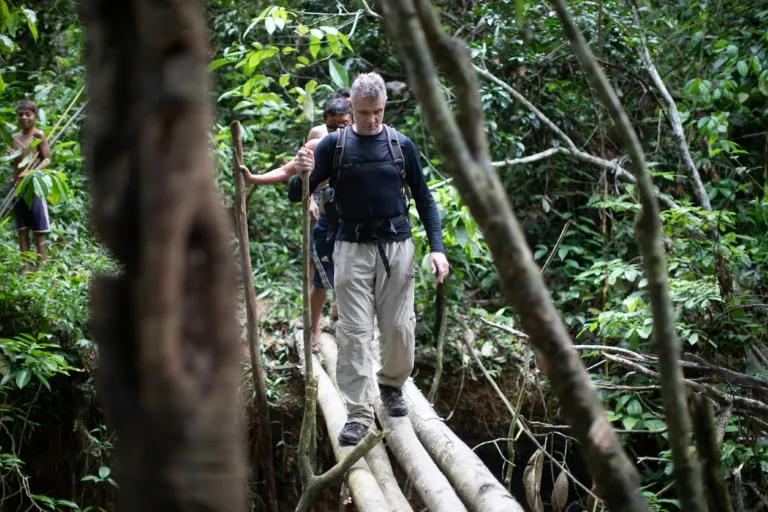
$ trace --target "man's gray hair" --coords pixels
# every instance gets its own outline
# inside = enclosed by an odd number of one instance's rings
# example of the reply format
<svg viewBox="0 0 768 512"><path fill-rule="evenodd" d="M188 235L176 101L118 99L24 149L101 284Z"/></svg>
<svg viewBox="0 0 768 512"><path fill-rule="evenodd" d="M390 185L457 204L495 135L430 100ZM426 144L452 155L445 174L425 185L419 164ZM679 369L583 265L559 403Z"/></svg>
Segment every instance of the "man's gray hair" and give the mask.
<svg viewBox="0 0 768 512"><path fill-rule="evenodd" d="M351 98L357 97L376 100L382 98L386 100L387 96L386 86L384 80L378 73L373 72L371 73L363 73L357 76L351 87Z"/></svg>

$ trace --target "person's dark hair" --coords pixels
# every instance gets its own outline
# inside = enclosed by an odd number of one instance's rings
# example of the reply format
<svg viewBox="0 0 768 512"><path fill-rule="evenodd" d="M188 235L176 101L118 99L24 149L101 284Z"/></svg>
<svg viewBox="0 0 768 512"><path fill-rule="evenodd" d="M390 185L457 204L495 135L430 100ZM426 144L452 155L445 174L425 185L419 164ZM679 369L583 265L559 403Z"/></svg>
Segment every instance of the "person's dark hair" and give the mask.
<svg viewBox="0 0 768 512"><path fill-rule="evenodd" d="M345 98L341 97L332 99L325 105L324 110L323 117L325 118L335 116L351 115L351 109L349 100Z"/></svg>
<svg viewBox="0 0 768 512"><path fill-rule="evenodd" d="M16 109L17 113L20 110L28 110L37 115L37 107L35 103L33 101L29 100L23 100L17 105Z"/></svg>
<svg viewBox="0 0 768 512"><path fill-rule="evenodd" d="M339 88L334 94L334 95L332 99L343 98L348 98L348 100L351 96L351 89L349 88Z"/></svg>

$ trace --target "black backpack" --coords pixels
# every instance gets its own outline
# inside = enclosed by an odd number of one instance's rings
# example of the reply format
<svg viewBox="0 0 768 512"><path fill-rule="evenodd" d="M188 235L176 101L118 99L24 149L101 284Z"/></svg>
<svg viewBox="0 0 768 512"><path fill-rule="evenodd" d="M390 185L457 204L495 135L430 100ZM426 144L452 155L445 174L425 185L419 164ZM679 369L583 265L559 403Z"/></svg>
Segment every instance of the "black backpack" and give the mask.
<svg viewBox="0 0 768 512"><path fill-rule="evenodd" d="M336 192L341 174L340 170L342 165L346 145L347 135L347 128L342 127L336 132L338 133L334 156L332 172L334 179L334 189L332 189L331 197L325 202L325 215L329 225L328 235L329 239L336 234L339 224L339 218L337 210L337 203ZM411 194L406 179L406 174L405 159L399 139L397 130L384 124L383 127L386 132L390 155L399 172L404 196L405 209L404 215L406 218L410 205Z"/></svg>

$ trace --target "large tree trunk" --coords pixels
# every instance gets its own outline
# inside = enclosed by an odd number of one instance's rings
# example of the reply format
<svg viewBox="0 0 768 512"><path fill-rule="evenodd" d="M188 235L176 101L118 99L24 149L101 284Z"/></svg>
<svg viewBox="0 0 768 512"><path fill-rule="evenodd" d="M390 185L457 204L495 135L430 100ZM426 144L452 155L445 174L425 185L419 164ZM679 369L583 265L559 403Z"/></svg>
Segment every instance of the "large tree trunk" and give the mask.
<svg viewBox="0 0 768 512"><path fill-rule="evenodd" d="M404 393L409 400L409 417L414 430L421 443L441 470L446 475L469 510L479 512L522 512L523 510L506 489L493 475L475 453L448 428L413 382L409 379L404 388Z"/></svg>
<svg viewBox="0 0 768 512"><path fill-rule="evenodd" d="M92 219L100 236L122 267L119 275L97 278L92 291L94 330L100 353L98 381L110 424L117 434L115 475L120 484L120 510L205 511L238 512L246 509L244 453L240 414L237 402L239 337L234 316L236 293L235 271L222 207L213 187L212 165L208 152L209 115L206 40L200 4L192 0L84 0L83 7L90 102L87 129L86 163L92 182L93 204Z"/></svg>

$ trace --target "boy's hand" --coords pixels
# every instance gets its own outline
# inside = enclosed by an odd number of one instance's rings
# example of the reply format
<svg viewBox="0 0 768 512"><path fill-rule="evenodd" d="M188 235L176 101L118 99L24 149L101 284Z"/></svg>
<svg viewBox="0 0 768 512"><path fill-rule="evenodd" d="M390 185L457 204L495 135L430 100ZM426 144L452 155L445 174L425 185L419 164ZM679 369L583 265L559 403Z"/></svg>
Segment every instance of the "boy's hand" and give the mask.
<svg viewBox="0 0 768 512"><path fill-rule="evenodd" d="M297 171L303 173L312 171L314 166L314 162L313 151L302 147L298 152L296 158L296 162L295 167Z"/></svg>
<svg viewBox="0 0 768 512"><path fill-rule="evenodd" d="M319 217L319 208L313 197L310 197L309 213L312 220L317 221L318 221Z"/></svg>

